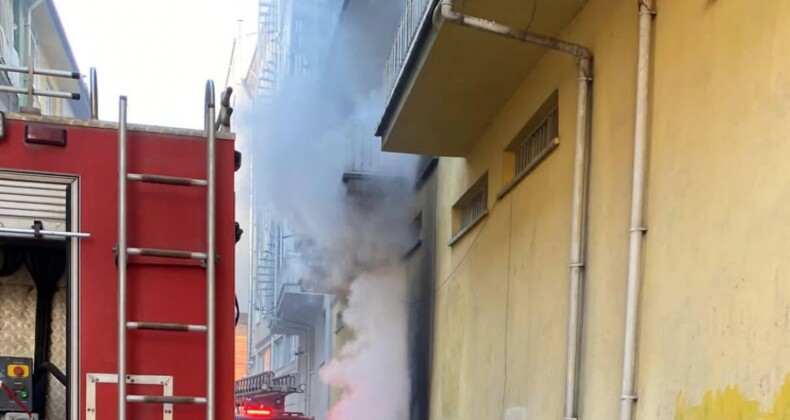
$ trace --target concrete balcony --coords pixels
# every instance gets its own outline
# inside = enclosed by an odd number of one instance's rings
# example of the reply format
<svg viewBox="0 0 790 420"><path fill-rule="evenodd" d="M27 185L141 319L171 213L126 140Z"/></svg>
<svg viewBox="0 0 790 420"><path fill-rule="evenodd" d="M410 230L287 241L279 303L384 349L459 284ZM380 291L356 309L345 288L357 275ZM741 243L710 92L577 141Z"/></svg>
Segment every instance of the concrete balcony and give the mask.
<svg viewBox="0 0 790 420"><path fill-rule="evenodd" d="M306 288L300 283L287 283L281 285L277 301L277 314L279 319L296 323L307 323L317 314L323 310L324 298L323 294L313 292Z"/></svg>
<svg viewBox="0 0 790 420"><path fill-rule="evenodd" d="M316 275L308 264L310 260L306 255L299 258L293 258L287 263L282 265L280 271L281 273L277 283L275 298L275 307L273 313L274 324L309 324L313 318L323 310L325 290L321 290L321 283L316 280ZM292 334L288 332L276 332L284 334Z"/></svg>
<svg viewBox="0 0 790 420"><path fill-rule="evenodd" d="M382 146L385 151L410 153L437 156L464 156L515 91L546 50L542 48L446 22L442 23L439 13L434 13L439 0L409 0L385 70L384 87L388 93L385 112L380 121L377 133L382 139ZM578 12L587 0L538 0L534 2L521 0L455 0L455 9L466 14L498 22L513 27L548 36L557 36Z"/></svg>

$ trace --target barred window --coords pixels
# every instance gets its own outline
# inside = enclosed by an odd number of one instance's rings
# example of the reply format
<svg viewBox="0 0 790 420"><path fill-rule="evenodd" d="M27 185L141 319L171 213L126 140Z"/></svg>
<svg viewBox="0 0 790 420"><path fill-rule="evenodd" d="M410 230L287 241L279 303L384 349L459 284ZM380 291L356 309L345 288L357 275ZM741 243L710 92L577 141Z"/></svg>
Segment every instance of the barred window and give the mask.
<svg viewBox="0 0 790 420"><path fill-rule="evenodd" d="M475 193L475 195L471 198L469 202L460 208L461 212L461 220L460 229L467 228L485 213L487 209L486 206L486 189L481 189Z"/></svg>
<svg viewBox="0 0 790 420"><path fill-rule="evenodd" d="M467 191L456 203L453 207L453 224L453 237L450 241L451 246L462 237L487 215L488 211L487 203L488 197L488 174L486 173L476 182Z"/></svg>
<svg viewBox="0 0 790 420"><path fill-rule="evenodd" d="M516 163L515 172L517 176L531 169L537 161L541 160L544 155L553 148L554 142L558 137L559 120L558 117L558 109L555 107L543 120L538 126L521 144L516 151Z"/></svg>
<svg viewBox="0 0 790 420"><path fill-rule="evenodd" d="M496 197L501 198L539 165L559 144L559 117L558 94L556 90L540 107L533 115L505 150L503 174L504 187Z"/></svg>

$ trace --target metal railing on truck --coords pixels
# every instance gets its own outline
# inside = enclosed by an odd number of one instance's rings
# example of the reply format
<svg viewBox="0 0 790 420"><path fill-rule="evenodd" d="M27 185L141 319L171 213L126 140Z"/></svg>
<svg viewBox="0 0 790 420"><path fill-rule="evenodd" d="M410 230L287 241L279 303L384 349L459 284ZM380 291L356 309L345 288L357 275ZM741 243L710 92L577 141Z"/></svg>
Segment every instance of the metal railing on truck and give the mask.
<svg viewBox="0 0 790 420"><path fill-rule="evenodd" d="M290 374L276 377L274 372L263 372L265 373L255 375L235 381L234 393L237 398L256 396L269 393L296 393L305 391L303 387L298 384L298 374Z"/></svg>

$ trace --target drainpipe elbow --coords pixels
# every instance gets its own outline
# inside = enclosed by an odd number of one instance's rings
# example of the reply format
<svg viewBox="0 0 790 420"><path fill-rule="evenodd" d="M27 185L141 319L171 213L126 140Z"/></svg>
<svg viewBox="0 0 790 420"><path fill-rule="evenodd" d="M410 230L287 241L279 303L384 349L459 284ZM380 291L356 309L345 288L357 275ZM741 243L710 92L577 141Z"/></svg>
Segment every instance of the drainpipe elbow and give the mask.
<svg viewBox="0 0 790 420"><path fill-rule="evenodd" d="M592 55L590 51L584 47L578 45L578 50L572 53L576 59L581 73L583 78L589 82L591 82L593 78L592 69Z"/></svg>
<svg viewBox="0 0 790 420"><path fill-rule="evenodd" d="M582 60L590 61L592 59L593 55L591 51L587 48L583 46L579 45L576 45L575 50L573 54L577 59Z"/></svg>
<svg viewBox="0 0 790 420"><path fill-rule="evenodd" d="M441 15L444 20L461 23L463 23L464 15L460 13L453 10L453 0L442 0L439 6Z"/></svg>

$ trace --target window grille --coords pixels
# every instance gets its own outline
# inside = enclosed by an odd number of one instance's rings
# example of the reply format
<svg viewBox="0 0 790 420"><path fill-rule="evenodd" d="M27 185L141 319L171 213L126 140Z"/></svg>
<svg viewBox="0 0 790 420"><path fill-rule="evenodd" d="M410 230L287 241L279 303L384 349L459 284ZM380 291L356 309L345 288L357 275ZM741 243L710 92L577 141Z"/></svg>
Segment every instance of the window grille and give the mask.
<svg viewBox="0 0 790 420"><path fill-rule="evenodd" d="M515 152L515 172L516 176L520 175L534 166L535 162L541 159L553 146L554 141L558 136L558 109L554 108L526 139L520 144Z"/></svg>
<svg viewBox="0 0 790 420"><path fill-rule="evenodd" d="M461 207L461 221L459 229L462 230L467 228L484 215L487 210L486 202L487 188L483 188L474 193L474 194L468 202Z"/></svg>
<svg viewBox="0 0 790 420"><path fill-rule="evenodd" d="M532 171L559 146L559 110L558 91L555 90L534 113L513 140L504 151L503 170L505 181L501 191L497 194L497 198L501 199Z"/></svg>
<svg viewBox="0 0 790 420"><path fill-rule="evenodd" d="M487 215L488 210L487 206L488 202L488 175L486 172L453 206L454 220L454 235L449 244L452 245L471 229L477 223Z"/></svg>

